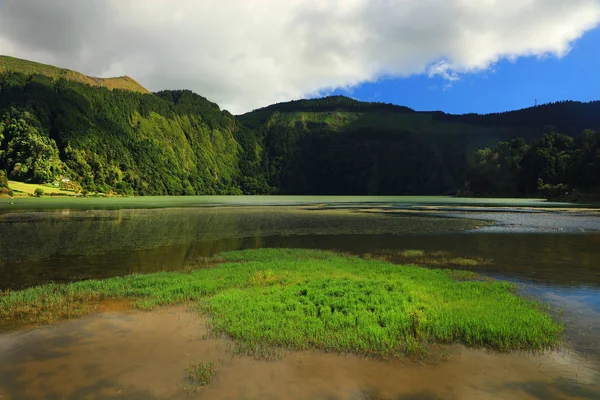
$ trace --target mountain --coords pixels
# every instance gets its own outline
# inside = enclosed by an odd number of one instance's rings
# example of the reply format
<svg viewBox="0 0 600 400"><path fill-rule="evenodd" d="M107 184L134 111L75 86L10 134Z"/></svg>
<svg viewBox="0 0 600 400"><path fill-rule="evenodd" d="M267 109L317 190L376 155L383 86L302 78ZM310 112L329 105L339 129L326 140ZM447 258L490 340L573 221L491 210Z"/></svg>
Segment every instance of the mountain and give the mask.
<svg viewBox="0 0 600 400"><path fill-rule="evenodd" d="M331 194L451 194L463 188L467 179L467 171L475 162L476 150L519 137L533 140L554 129L548 125L560 126L566 132L575 135L585 128L600 127L600 102L588 103L564 102L499 114L481 115L451 115L440 112L418 112L409 108L389 104L360 102L340 95L321 99L296 101L269 106L237 117L243 124L256 132L268 154L268 183L284 193Z"/></svg>
<svg viewBox="0 0 600 400"><path fill-rule="evenodd" d="M81 75L55 73L58 69L44 68L44 73L36 74L31 71L38 65L17 61L15 65L25 65L25 73L13 70L0 73L0 170L6 170L10 179L37 183L70 180L75 189L126 194L192 194L241 193L237 183L240 174L238 156L241 148L234 136L239 129L237 120L230 113L221 111L217 105L189 91L168 91L151 94L145 93L135 85L135 90L113 89L81 82ZM103 82L130 82L110 79Z"/></svg>
<svg viewBox="0 0 600 400"><path fill-rule="evenodd" d="M574 101L561 101L514 111L481 115L477 114L455 115L440 113L434 113L435 118L439 121L450 122L461 122L479 126L518 127L534 136L543 128L547 130L550 128L572 136L576 136L586 129L600 129L600 101L594 101L586 103Z"/></svg>
<svg viewBox="0 0 600 400"><path fill-rule="evenodd" d="M101 78L88 76L71 70L56 67L31 61L24 60L12 57L0 55L0 74L15 72L28 76L41 75L51 78L54 80L63 79L86 84L91 86L104 87L111 89L116 89L127 90L142 93L151 93L149 91L133 79L127 76L112 78Z"/></svg>
<svg viewBox="0 0 600 400"><path fill-rule="evenodd" d="M390 104L361 102L341 96L276 104L235 117L204 98L187 90L150 93L130 78L99 79L59 68L0 56L0 167L11 179L38 183L70 180L71 189L126 194L264 194L451 194L463 189L473 175L469 172L484 160L477 151L520 137L533 142L556 130L576 137L583 129L600 127L600 103L560 102L512 112L486 115L452 115L439 112L422 112Z"/></svg>

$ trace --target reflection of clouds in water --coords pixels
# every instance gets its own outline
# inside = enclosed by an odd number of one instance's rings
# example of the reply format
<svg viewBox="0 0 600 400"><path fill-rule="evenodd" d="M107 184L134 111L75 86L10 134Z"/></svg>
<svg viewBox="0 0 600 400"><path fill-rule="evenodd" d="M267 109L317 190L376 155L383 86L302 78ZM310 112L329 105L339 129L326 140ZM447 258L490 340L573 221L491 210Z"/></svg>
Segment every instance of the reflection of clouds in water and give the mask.
<svg viewBox="0 0 600 400"><path fill-rule="evenodd" d="M553 291L547 287L546 287L543 294L546 299L569 310L576 311L580 311L588 315L594 315L600 323L600 290L586 289L562 290Z"/></svg>
<svg viewBox="0 0 600 400"><path fill-rule="evenodd" d="M585 213L563 213L551 212L549 213L537 212L455 212L453 213L446 213L442 215L462 218L492 221L496 221L496 225L481 228L471 232L493 233L531 233L535 232L542 233L576 233L600 231L600 215Z"/></svg>
<svg viewBox="0 0 600 400"><path fill-rule="evenodd" d="M526 382L511 382L498 389L508 389L517 390L525 393L530 397L535 399L544 400L558 398L573 397L584 399L596 399L600 398L600 390L581 383L576 380L572 380L563 378L560 378L550 382L546 381Z"/></svg>
<svg viewBox="0 0 600 400"><path fill-rule="evenodd" d="M582 290L568 291L564 290L552 291L547 290L542 293L546 301L557 306L560 309L565 310L565 314L561 317L564 321L565 325L565 331L567 338L567 346L572 346L576 356L584 363L597 372L600 371L600 291L580 289ZM600 375L596 379L600 383ZM563 350L567 352L571 350Z"/></svg>
<svg viewBox="0 0 600 400"><path fill-rule="evenodd" d="M518 284L526 295L541 299L556 308L554 316L565 323L566 348L560 350L561 357L569 356L588 366L592 371L600 372L600 288L576 286L561 286L545 283L538 283L530 280L513 278L511 275L489 274L499 279L504 279ZM595 378L600 383L600 375Z"/></svg>
<svg viewBox="0 0 600 400"><path fill-rule="evenodd" d="M570 351L569 349L562 349L562 350L551 353L546 356L549 359L551 367L566 371L559 380L568 381L578 386L583 385L593 386L598 392L600 389L599 385L600 381L600 367L599 360L590 360L586 359L585 354L581 354L577 352Z"/></svg>

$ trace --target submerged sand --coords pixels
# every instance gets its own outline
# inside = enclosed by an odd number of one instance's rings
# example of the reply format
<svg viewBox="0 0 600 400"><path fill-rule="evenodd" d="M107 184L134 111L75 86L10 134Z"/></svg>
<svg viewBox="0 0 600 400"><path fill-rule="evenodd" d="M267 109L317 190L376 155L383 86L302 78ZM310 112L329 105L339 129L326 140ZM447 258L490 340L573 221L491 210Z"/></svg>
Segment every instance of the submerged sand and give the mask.
<svg viewBox="0 0 600 400"><path fill-rule="evenodd" d="M543 355L535 355L520 352L504 354L455 346L444 347L446 356L442 361L421 363L408 359L385 360L312 351L284 353L281 359L268 362L232 354L232 344L228 339L210 337L203 317L183 306L165 308L150 312L129 311L125 303L113 302L103 305L103 311L98 314L39 328L22 329L0 335L0 400L57 399L344 399L565 399L600 398L600 370L598 361L567 349ZM218 369L214 383L208 388L196 388L186 379L185 367L197 361L214 361Z"/></svg>

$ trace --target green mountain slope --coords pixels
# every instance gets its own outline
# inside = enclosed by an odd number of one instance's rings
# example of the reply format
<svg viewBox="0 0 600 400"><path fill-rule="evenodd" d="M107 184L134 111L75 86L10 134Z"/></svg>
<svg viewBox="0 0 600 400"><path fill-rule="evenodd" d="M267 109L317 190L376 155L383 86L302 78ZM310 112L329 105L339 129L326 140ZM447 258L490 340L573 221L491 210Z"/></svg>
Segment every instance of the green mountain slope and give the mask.
<svg viewBox="0 0 600 400"><path fill-rule="evenodd" d="M495 143L502 139L529 134L529 130L517 128L490 126L440 120L431 113L420 113L408 108L384 104L359 102L339 96L322 99L301 101L271 106L240 116L240 121L257 132L268 152L268 182L285 193L344 194L428 194L451 193L463 187L468 159L475 150Z"/></svg>
<svg viewBox="0 0 600 400"><path fill-rule="evenodd" d="M490 150L484 158L477 150L521 137L530 142L556 130L576 137L583 129L600 127L600 102L585 103L565 102L505 113L486 115L451 115L440 112L417 112L409 108L387 104L361 102L341 96L281 103L235 117L204 98L189 91L166 91L150 94L131 79L99 80L71 71L8 57L0 57L0 169L9 179L35 183L70 181L68 189L131 194L227 194L231 193L350 194L451 194L466 187L481 187L483 191L497 191L510 185L486 185L484 181L493 179L504 153ZM537 165L524 186L530 189L540 176L557 185L560 174L548 175ZM586 157L594 159L593 146L587 144ZM592 163L579 156L579 166ZM476 178L479 185L468 185ZM544 159L547 165L557 162ZM474 174L478 169L486 174Z"/></svg>
<svg viewBox="0 0 600 400"><path fill-rule="evenodd" d="M105 87L109 89L116 89L127 90L142 93L150 93L149 91L133 79L127 76L111 78L101 78L88 76L74 71L53 66L7 56L0 55L0 74L15 72L29 76L36 75L42 75L53 79L54 80L63 79L86 84L92 86Z"/></svg>
<svg viewBox="0 0 600 400"><path fill-rule="evenodd" d="M242 115L238 118L261 138L269 156L266 167L268 183L284 193L343 194L429 194L454 193L464 187L467 179L467 171L477 165L476 150L519 137L533 140L554 129L546 125L553 125L572 135L576 135L586 128L600 127L600 102L589 103L563 102L508 113L485 115L450 115L439 112L417 112L409 108L388 104L359 102L342 96L334 96L326 98L277 104Z"/></svg>
<svg viewBox="0 0 600 400"><path fill-rule="evenodd" d="M51 182L67 177L85 190L131 194L190 194L239 193L239 155L242 149L234 137L238 129L238 123L231 114L219 110L218 106L188 91L164 92L149 94L91 86L62 78L57 80L43 75L29 75L12 72L0 74L0 169L6 170L10 179L32 182Z"/></svg>

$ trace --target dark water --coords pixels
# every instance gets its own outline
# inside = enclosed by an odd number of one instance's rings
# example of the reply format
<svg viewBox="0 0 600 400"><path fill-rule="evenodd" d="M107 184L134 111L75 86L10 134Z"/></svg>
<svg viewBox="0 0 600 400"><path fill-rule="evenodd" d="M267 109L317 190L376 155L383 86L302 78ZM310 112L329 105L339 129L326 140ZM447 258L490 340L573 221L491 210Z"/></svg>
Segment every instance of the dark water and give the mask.
<svg viewBox="0 0 600 400"><path fill-rule="evenodd" d="M378 213L365 213L354 210L331 210L319 208L281 207L205 207L168 209L100 211L69 211L26 213L0 215L0 289L15 289L56 280L69 280L111 276L135 272L148 272L176 269L201 257L210 256L221 251L278 245L272 241L281 238L296 238L296 246L314 246L328 241L330 237L363 235L376 237L382 235L402 236L425 233L445 233L463 231L487 223L468 220L435 216L390 215ZM340 246L332 244L329 248L336 249Z"/></svg>
<svg viewBox="0 0 600 400"><path fill-rule="evenodd" d="M369 202L367 209L356 203L332 204L328 206L214 207L169 209L30 212L0 215L0 289L16 289L51 281L64 281L178 269L223 251L262 247L290 247L329 249L361 254L387 250L415 249L449 252L457 256L490 259L491 263L477 270L485 274L521 283L527 293L542 297L565 312L567 340L563 352L540 361L520 354L505 359L498 355L483 355L476 352L463 355L446 374L437 375L433 366L419 372L408 369L405 374L414 374L415 380L440 379L451 385L448 376L468 382L468 376L459 374L461 370L472 374L478 362L496 366L494 372L464 396L438 387L428 392L423 385L423 398L581 398L600 399L600 232L600 215L594 211L568 211L538 209L539 204L521 205L517 208L487 209L469 208L424 209L421 205L374 204ZM36 333L18 336L0 337L0 368L22 356L14 347L43 346ZM380 391L392 398L411 395L415 391L400 392L373 376L360 378L348 372L347 380L360 379L368 381L368 390ZM50 328L49 335L68 344L70 335L79 335L77 323L70 322L61 328ZM521 380L510 381L499 377L499 363L507 370L522 371ZM339 358L325 360L312 355L314 362L340 369ZM357 394L329 398L389 398L385 395L369 397L357 388ZM483 386L506 385L516 385L482 395ZM543 374L534 371L539 366L551 371L544 387ZM2 388L12 384L0 377L0 397ZM5 396L16 398L14 384ZM28 364L27 373L35 373L35 365ZM221 392L212 394L217 398L229 398ZM376 365L361 365L367 370L376 369ZM260 398L267 390L247 398ZM99 395L91 398L122 398ZM57 395L53 398L73 398Z"/></svg>

